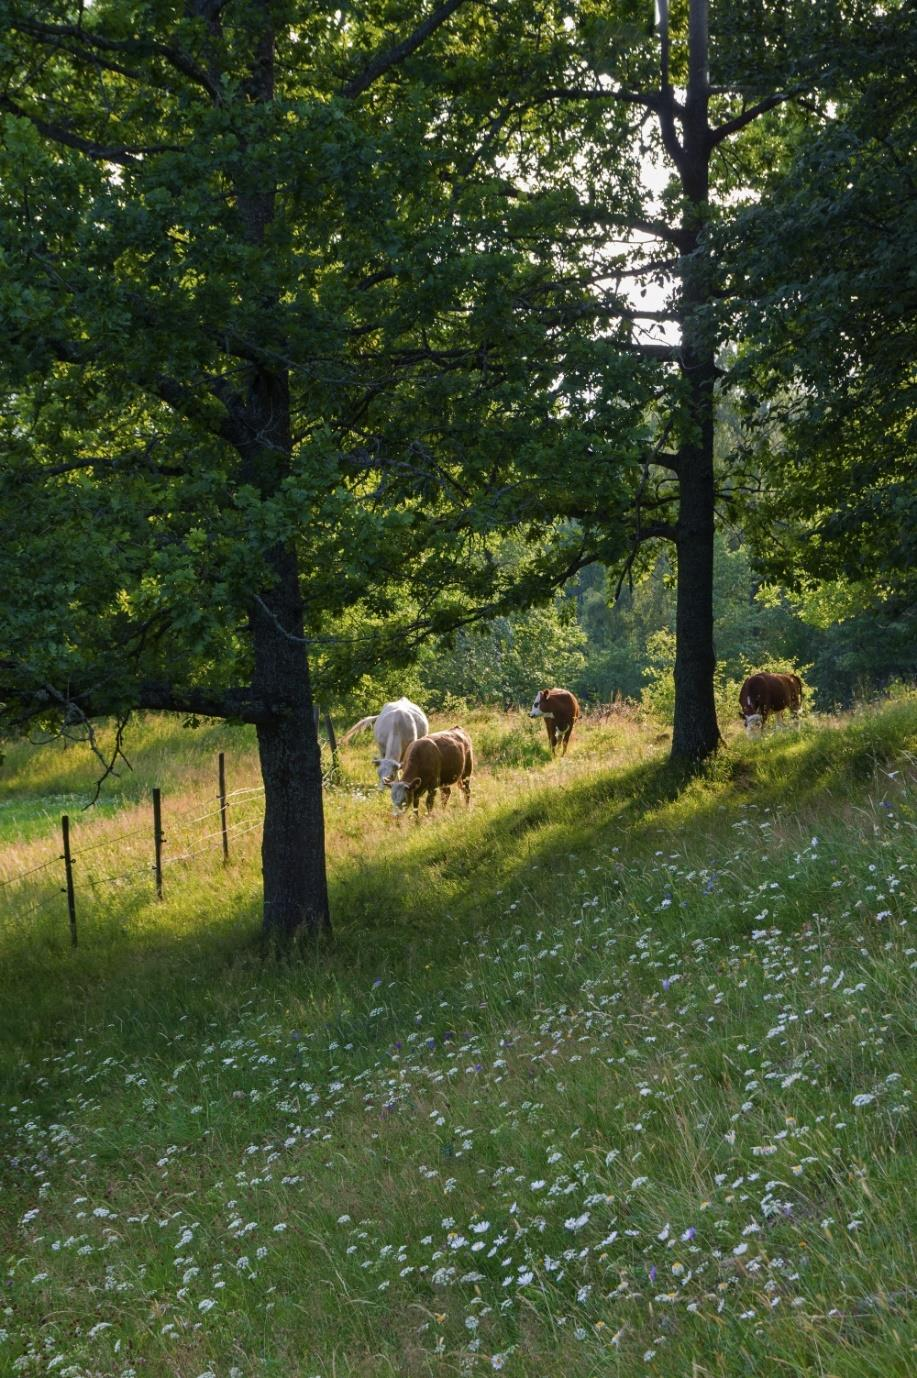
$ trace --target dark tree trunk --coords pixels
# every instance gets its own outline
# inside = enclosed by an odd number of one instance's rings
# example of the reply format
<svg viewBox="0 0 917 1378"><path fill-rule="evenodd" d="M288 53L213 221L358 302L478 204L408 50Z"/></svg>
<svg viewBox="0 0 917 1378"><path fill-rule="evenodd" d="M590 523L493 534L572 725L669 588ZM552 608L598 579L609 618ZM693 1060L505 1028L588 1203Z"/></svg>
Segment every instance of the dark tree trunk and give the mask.
<svg viewBox="0 0 917 1378"><path fill-rule="evenodd" d="M295 546L278 544L266 553L267 585L252 600L249 617L253 670L253 697L271 705L270 717L256 726L265 794L265 814L262 851L264 897L263 930L266 937L284 946L299 932L313 937L330 929L325 860L321 762L304 630L299 564ZM265 501L275 495L290 469L291 443L288 380L284 374L258 369L251 375L247 396L237 418L242 480L256 485Z"/></svg>
<svg viewBox="0 0 917 1378"><path fill-rule="evenodd" d="M302 608L295 552L278 548L269 557L277 582L257 601L250 618L254 664L253 687L277 706L273 720L256 728L265 794L265 816L262 849L263 881L263 930L266 937L284 945L299 932L312 937L331 930L325 864L321 763L305 644L302 639Z"/></svg>
<svg viewBox="0 0 917 1378"><path fill-rule="evenodd" d="M688 388L678 457L679 507L676 540L678 566L677 575L675 706L671 755L674 760L697 762L714 753L720 741L714 698L715 653L713 635L713 577L715 513L715 491L713 467L715 382L716 372L713 341L707 319L714 294L710 263L701 243L709 193L710 135L708 122L707 33L707 0L691 0L689 19L689 73L684 112L682 146L677 160L685 199L682 224L681 303L683 320L682 367Z"/></svg>
<svg viewBox="0 0 917 1378"><path fill-rule="evenodd" d="M269 720L256 726L265 795L265 814L262 849L264 936L284 947L298 934L314 937L331 929L325 863L321 762L304 631L298 556L293 545L277 545L266 556L270 580L250 606L249 623L253 660L253 692L273 706ZM290 472L292 446L288 373L259 364L251 368L233 417L242 481L255 485L265 501L275 497ZM272 7L266 4L253 11L256 27L246 91L254 105L271 102L274 95L274 40ZM275 186L252 179L237 191L244 238L271 262L265 239L275 216ZM267 317L277 314L280 289L267 278L258 303Z"/></svg>
<svg viewBox="0 0 917 1378"><path fill-rule="evenodd" d="M696 762L715 752L719 739L714 697L715 654L713 636L714 493L712 456L703 445L692 455L682 450L683 468L680 485L679 519L677 529L677 578L675 704L671 758Z"/></svg>

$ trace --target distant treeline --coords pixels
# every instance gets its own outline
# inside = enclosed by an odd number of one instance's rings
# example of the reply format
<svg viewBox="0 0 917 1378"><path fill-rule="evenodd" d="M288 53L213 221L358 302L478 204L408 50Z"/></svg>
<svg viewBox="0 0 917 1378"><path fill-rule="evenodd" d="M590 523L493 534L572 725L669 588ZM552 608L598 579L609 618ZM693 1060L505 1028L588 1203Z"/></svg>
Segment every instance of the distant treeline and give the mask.
<svg viewBox="0 0 917 1378"><path fill-rule="evenodd" d="M529 702L538 688L559 683L571 687L584 702L608 702L617 697L638 700L665 715L665 684L674 662L675 593L672 561L665 550L616 598L613 577L601 564L586 568L550 605L494 620L478 630L461 630L451 642L430 643L414 668L363 684L364 697L406 692L434 709L458 700L513 704ZM824 711L881 692L897 681L912 682L917 676L917 619L913 606L879 594L866 585L821 584L795 596L760 583L749 551L741 541L721 534L717 539L715 587L715 632L719 680L725 684L741 679L750 668L793 664L803 673L813 707Z"/></svg>

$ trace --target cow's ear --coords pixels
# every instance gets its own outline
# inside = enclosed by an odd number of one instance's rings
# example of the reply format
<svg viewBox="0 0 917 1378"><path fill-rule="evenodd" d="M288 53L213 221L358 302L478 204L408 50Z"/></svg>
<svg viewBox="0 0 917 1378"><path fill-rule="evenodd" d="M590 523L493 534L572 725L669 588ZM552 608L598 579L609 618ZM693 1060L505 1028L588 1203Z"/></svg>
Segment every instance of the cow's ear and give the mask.
<svg viewBox="0 0 917 1378"><path fill-rule="evenodd" d="M379 766L382 762L383 758L373 757L372 760L372 764L375 766Z"/></svg>
<svg viewBox="0 0 917 1378"><path fill-rule="evenodd" d="M422 783L420 776L414 778L410 781L404 781L408 789L414 789Z"/></svg>
<svg viewBox="0 0 917 1378"><path fill-rule="evenodd" d="M390 777L382 782L382 787L391 790L392 786L395 782L394 777Z"/></svg>

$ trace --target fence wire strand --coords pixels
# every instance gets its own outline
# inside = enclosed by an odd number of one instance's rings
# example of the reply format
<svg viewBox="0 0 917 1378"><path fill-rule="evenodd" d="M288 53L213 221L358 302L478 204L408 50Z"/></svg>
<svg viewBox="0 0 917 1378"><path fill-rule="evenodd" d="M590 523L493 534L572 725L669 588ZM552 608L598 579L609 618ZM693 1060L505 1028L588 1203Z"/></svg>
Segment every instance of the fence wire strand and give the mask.
<svg viewBox="0 0 917 1378"><path fill-rule="evenodd" d="M15 874L1 881L0 882L0 888L4 887L22 880L27 877L57 864L63 858L57 857L57 858L21 872Z"/></svg>
<svg viewBox="0 0 917 1378"><path fill-rule="evenodd" d="M23 909L14 911L11 917L16 921L26 918L30 915L46 908L52 903L56 903L59 899L60 895L65 894L64 890L60 889L57 894L52 895L43 900L33 904Z"/></svg>
<svg viewBox="0 0 917 1378"><path fill-rule="evenodd" d="M105 884L110 884L145 873L149 873L154 869L152 863L145 863L123 873L107 875L99 877L92 876L87 873L86 878L89 884L95 887Z"/></svg>
<svg viewBox="0 0 917 1378"><path fill-rule="evenodd" d="M162 868L220 850L224 838L237 839L263 826L264 820L263 808L255 819L247 805L256 803L257 796L263 796L265 791L263 785L243 787L227 792L223 801L216 794L217 806L197 814L190 808L186 814L167 815L163 820L163 840L167 830L178 834L187 843L203 842L175 855L162 855ZM95 875L82 867L79 873L97 895L101 887L114 886L122 882L154 877L156 868L153 861L138 864L123 872ZM88 842L71 852L71 865L89 853L105 847L114 848L125 842L150 834L149 825L143 825L116 835ZM66 895L65 887L55 887L55 892L42 899L12 911L10 918L14 921L25 919L61 902L61 897ZM50 860L0 879L0 889L14 885L64 862L64 856L56 856ZM221 826L197 838L189 834L197 824L222 816ZM235 821L228 821L231 808Z"/></svg>
<svg viewBox="0 0 917 1378"><path fill-rule="evenodd" d="M75 850L71 854L73 859L88 852L104 846L110 846L133 837L149 833L149 826L143 826L112 838L103 838L96 842L90 843Z"/></svg>
<svg viewBox="0 0 917 1378"><path fill-rule="evenodd" d="M218 843L213 842L200 848L173 856L164 856L162 862L163 867L170 864L191 859L206 852L218 850ZM264 819L259 819L247 826L235 825L227 831L228 835L240 836L262 825ZM207 835L210 838L222 838L222 830Z"/></svg>

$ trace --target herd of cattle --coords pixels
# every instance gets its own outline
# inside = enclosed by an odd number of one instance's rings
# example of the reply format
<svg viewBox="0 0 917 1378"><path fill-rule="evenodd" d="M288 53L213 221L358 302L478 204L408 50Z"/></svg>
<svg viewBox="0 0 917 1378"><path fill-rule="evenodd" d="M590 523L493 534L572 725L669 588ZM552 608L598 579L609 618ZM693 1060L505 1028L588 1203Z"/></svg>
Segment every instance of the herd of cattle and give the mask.
<svg viewBox="0 0 917 1378"><path fill-rule="evenodd" d="M425 712L405 697L384 704L379 713L362 718L343 735L345 744L361 730L371 727L380 753L372 759L379 776L380 788L389 789L393 809L399 813L411 808L419 817L419 802L425 795L428 814L432 809L437 789L446 805L453 786L461 788L466 804L470 803L473 748L469 735L460 725L431 734ZM761 672L746 678L738 697L747 735L759 734L770 716L776 718L789 708L795 718L802 704L802 683L797 675ZM565 756L581 708L574 694L563 688L541 689L535 697L529 716L544 719L552 755L560 748Z"/></svg>
<svg viewBox="0 0 917 1378"><path fill-rule="evenodd" d="M454 785L461 787L466 803L470 803L473 748L469 734L460 726L430 734L428 720L422 709L406 698L383 704L379 713L362 718L343 735L345 743L362 730L371 727L380 753L372 759L378 771L380 787L389 789L393 808L399 812L411 808L418 813L420 799L425 795L427 811L432 811L435 793L440 790L444 806ZM553 756L559 745L565 755L580 706L571 691L556 688L539 690L530 712L531 717L544 719Z"/></svg>

